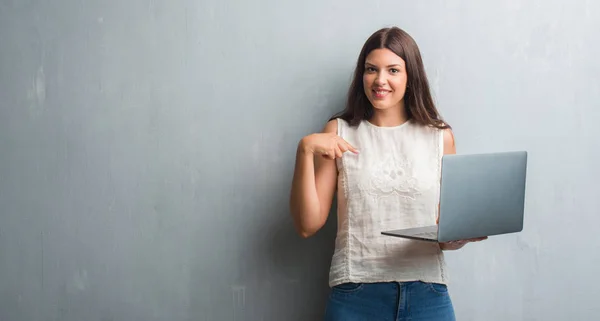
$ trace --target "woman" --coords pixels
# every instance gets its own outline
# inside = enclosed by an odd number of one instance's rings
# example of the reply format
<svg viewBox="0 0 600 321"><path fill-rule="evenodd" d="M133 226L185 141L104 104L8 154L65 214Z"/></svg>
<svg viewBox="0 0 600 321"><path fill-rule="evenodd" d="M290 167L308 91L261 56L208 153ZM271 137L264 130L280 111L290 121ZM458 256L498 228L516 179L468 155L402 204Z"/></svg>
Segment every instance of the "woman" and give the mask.
<svg viewBox="0 0 600 321"><path fill-rule="evenodd" d="M418 46L409 34L396 27L379 30L369 37L363 47L358 59L345 110L331 119L322 132L303 137L298 145L290 202L294 223L301 237L309 237L317 232L326 222L334 194L337 190L338 212L338 229L330 271L329 284L332 288L326 310L325 320L434 320L438 321L455 320L454 310L447 288L448 279L442 250L456 250L477 239L441 244L397 238L381 235L381 231L430 225L437 220L441 159L444 154L455 154L454 138L450 127L440 117L433 101Z"/></svg>

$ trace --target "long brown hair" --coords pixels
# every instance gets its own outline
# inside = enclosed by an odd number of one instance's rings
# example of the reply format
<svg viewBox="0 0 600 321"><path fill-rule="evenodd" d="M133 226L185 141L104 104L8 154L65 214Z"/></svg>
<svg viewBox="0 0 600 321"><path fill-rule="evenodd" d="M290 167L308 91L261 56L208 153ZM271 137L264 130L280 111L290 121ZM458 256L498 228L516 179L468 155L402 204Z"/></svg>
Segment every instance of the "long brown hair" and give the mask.
<svg viewBox="0 0 600 321"><path fill-rule="evenodd" d="M356 126L363 120L369 120L373 114L373 108L365 93L363 83L363 76L365 69L365 59L372 50L387 48L403 59L405 63L408 77L406 91L404 96L405 106L408 118L413 120L419 124L443 129L451 127L440 117L432 97L428 81L419 49L415 41L408 33L397 27L379 29L367 39L359 55L352 82L348 92L346 106L344 110L335 115L331 119L340 118L349 122L351 126Z"/></svg>

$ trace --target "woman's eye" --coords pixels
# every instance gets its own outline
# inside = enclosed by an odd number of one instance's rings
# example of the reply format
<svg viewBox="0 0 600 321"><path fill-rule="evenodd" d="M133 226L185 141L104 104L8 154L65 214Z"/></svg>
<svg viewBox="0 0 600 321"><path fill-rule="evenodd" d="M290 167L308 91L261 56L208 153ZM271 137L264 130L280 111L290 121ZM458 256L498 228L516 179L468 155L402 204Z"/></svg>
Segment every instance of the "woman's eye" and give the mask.
<svg viewBox="0 0 600 321"><path fill-rule="evenodd" d="M392 68L390 71L393 73L396 73L400 71L397 69Z"/></svg>

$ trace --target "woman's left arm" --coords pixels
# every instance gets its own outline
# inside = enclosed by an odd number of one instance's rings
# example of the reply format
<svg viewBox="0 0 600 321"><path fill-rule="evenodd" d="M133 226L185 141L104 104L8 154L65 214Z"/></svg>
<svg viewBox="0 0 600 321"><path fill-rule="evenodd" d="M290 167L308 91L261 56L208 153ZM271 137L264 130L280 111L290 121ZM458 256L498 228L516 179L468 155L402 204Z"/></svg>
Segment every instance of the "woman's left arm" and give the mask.
<svg viewBox="0 0 600 321"><path fill-rule="evenodd" d="M461 248L465 245L470 242L476 242L481 241L487 239L487 237L483 237L481 238L470 239L464 240L452 241L444 243L439 243L442 250L457 250ZM451 154L456 154L456 146L454 136L450 128L444 130L444 155ZM438 205L438 216L439 214L439 203ZM436 222L437 224L439 221L439 216Z"/></svg>

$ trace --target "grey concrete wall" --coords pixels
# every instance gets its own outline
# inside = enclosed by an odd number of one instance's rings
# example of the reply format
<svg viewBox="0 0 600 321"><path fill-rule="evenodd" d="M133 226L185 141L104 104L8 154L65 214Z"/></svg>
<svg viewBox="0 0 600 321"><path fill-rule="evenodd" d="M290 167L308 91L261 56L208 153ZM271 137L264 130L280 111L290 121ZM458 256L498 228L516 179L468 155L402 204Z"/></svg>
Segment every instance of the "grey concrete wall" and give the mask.
<svg viewBox="0 0 600 321"><path fill-rule="evenodd" d="M531 152L525 230L522 234L497 237L448 255L452 283L451 288L459 320L596 320L598 286L600 203L598 180L600 97L600 3L591 1L353 1L251 2L228 0L47 1L1 0L0 5L0 301L0 319L12 321L204 320L216 321L319 320L327 293L327 274L335 229L335 216L315 238L301 241L294 233L286 206L296 143L301 136L320 129L330 114L341 109L354 62L365 38L381 26L397 25L409 31L420 44L440 110L454 126L459 153L522 149Z"/></svg>

